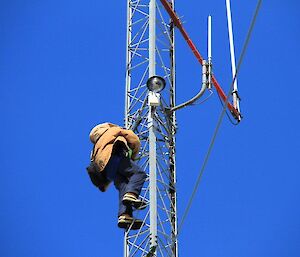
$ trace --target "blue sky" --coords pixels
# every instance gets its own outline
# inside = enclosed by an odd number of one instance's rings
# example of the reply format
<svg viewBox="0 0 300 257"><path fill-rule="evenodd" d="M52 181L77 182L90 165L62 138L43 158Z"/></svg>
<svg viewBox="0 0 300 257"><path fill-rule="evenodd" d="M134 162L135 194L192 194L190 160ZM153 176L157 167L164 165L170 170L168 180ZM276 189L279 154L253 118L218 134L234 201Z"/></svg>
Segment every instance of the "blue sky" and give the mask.
<svg viewBox="0 0 300 257"><path fill-rule="evenodd" d="M91 147L88 137L89 130L96 124L105 121L123 124L124 108L126 33L126 1L96 1L2 0L0 4L0 107L2 120L0 130L1 169L0 178L0 257L101 256L122 256L123 232L117 228L117 192L112 188L103 195L91 185L85 171ZM233 127L228 120L224 119L197 195L179 238L179 256L231 257L300 257L300 175L299 160L300 144L299 139L300 91L297 80L299 65L299 16L300 2L291 0L283 1L264 1L238 79L242 99L241 106L244 118L239 126ZM180 220L202 163L221 110L220 104L215 93L207 103L178 111L177 158L178 180L178 211ZM209 13L213 16L213 47L214 73L225 90L230 84L230 64L226 25L225 1L200 1L190 0L176 3L177 12L184 16L185 26L202 54L206 51L206 18ZM200 86L200 68L177 32L177 99L179 103L194 95ZM257 1L232 1L232 6L236 49L239 56Z"/></svg>

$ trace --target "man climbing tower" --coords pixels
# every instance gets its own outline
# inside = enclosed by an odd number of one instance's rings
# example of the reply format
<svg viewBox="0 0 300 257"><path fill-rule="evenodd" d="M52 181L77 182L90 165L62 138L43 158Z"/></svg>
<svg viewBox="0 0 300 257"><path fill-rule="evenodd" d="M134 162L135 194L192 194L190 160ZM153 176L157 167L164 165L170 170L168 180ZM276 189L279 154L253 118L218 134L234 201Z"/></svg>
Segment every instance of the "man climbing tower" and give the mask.
<svg viewBox="0 0 300 257"><path fill-rule="evenodd" d="M146 205L139 197L140 192L147 176L143 170L138 165L133 162L138 153L140 146L140 142L138 137L133 131L121 128L121 127L111 123L105 123L95 126L90 133L90 139L94 146L91 156L91 164L86 168L93 184L98 187L100 191L105 192L112 181L119 193L118 227L123 228L139 229L142 225L142 220L133 218L133 208L138 209L144 209Z"/></svg>

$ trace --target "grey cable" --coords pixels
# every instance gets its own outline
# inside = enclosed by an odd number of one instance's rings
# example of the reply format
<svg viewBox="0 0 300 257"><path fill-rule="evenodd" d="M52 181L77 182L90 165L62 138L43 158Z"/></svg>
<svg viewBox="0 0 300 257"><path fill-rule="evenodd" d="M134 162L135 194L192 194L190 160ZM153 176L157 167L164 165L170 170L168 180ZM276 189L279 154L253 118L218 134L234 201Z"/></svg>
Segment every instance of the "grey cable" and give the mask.
<svg viewBox="0 0 300 257"><path fill-rule="evenodd" d="M217 123L217 125L215 129L207 152L203 163L198 176L191 196L188 202L187 206L185 210L179 226L177 235L175 239L175 241L178 236L178 235L181 231L184 222L191 207L194 198L199 186L202 177L208 161L210 155L215 142L216 137L223 119L224 115L226 111L226 107L235 81L237 77L237 75L239 71L248 46L257 17L259 12L262 1L263 0L258 0L253 18L247 34L247 35L239 60L235 75L230 87L225 103Z"/></svg>

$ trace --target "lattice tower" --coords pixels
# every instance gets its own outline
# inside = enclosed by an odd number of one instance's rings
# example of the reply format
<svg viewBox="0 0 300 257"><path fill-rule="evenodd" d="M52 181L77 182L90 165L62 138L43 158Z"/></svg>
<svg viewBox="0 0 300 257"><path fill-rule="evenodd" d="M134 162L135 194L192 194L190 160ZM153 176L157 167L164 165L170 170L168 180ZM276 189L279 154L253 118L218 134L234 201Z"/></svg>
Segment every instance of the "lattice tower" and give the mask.
<svg viewBox="0 0 300 257"><path fill-rule="evenodd" d="M147 203L147 209L140 211L135 211L134 216L144 221L143 227L139 230L128 229L124 236L124 257L141 256L178 256L177 241L176 179L175 146L175 138L176 126L175 113L170 113L169 109L175 106L175 53L174 26L165 10L158 0L127 0L127 43L126 76L125 115L125 127L135 130L141 141L141 148L138 163L147 173L148 177L140 195ZM146 85L148 78L157 74L166 80L166 87L161 93L161 103L159 107L148 106L148 97L149 91ZM174 8L174 0L170 1L170 5Z"/></svg>

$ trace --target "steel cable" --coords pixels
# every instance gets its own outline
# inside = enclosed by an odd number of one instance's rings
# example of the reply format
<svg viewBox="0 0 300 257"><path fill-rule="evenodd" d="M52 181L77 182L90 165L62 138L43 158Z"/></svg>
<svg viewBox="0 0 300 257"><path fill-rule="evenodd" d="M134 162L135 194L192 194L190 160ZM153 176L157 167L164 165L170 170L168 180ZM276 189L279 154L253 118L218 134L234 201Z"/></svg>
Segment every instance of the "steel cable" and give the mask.
<svg viewBox="0 0 300 257"><path fill-rule="evenodd" d="M252 33L258 14L261 6L262 0L258 0L255 11L247 35L239 60L237 68L226 99L225 103L224 103L222 111L220 115L215 129L208 149L198 176L192 193L184 212L183 216L180 223L179 222L178 232L176 237L174 240L173 244L174 244L179 234L180 233L185 220L190 209L196 193L198 189L199 185L208 161L210 155L215 142L216 137L218 133L220 126L223 120L224 116L226 112L226 108L234 83L236 79L245 55Z"/></svg>

